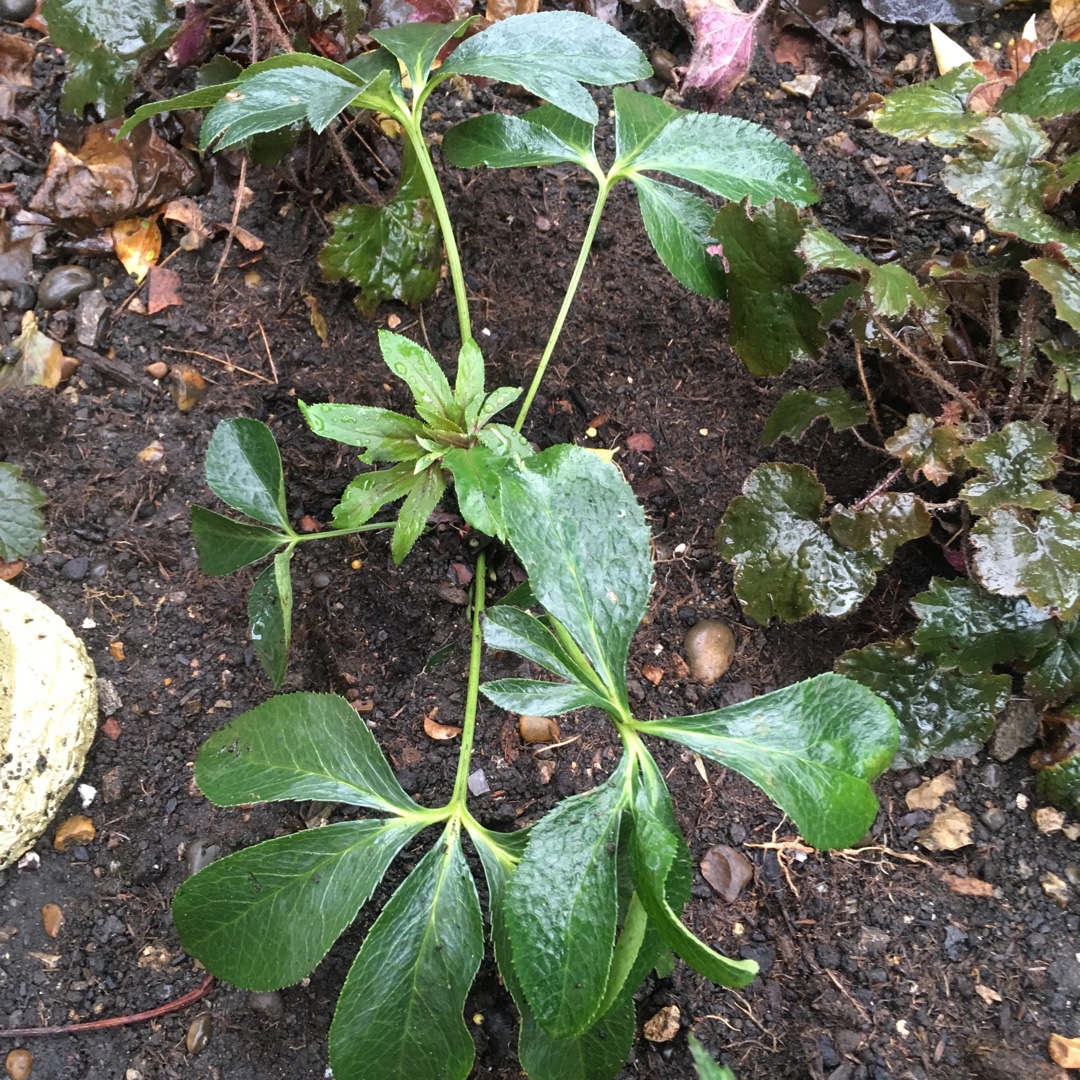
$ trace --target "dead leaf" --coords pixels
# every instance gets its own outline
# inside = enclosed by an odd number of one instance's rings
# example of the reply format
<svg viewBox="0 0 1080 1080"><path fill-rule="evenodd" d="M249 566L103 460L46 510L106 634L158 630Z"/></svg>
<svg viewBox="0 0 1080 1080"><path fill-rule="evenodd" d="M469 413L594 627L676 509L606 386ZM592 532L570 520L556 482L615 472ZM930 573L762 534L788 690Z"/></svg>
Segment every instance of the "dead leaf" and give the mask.
<svg viewBox="0 0 1080 1080"><path fill-rule="evenodd" d="M109 653L112 659L119 662L125 660L125 649L122 641L114 641L109 643L108 648Z"/></svg>
<svg viewBox="0 0 1080 1080"><path fill-rule="evenodd" d="M54 839L54 848L58 851L65 852L73 846L89 844L94 839L96 832L93 822L90 818L82 815L74 815L63 822L57 829Z"/></svg>
<svg viewBox="0 0 1080 1080"><path fill-rule="evenodd" d="M179 272L167 267L152 266L149 273L147 308L147 313L151 315L172 306L179 306L184 303L179 291L181 280Z"/></svg>
<svg viewBox="0 0 1080 1080"><path fill-rule="evenodd" d="M994 891L992 884L981 879L948 874L942 874L942 880L955 894L979 897L993 897Z"/></svg>
<svg viewBox="0 0 1080 1080"><path fill-rule="evenodd" d="M777 64L791 64L797 74L806 71L808 57L812 55L817 60L821 51L817 44L816 38L797 26L785 26L780 33L773 51L774 58Z"/></svg>
<svg viewBox="0 0 1080 1080"><path fill-rule="evenodd" d="M13 239L11 228L7 222L0 223L0 287L11 288L25 282L32 267L32 248L33 240L30 236L17 240Z"/></svg>
<svg viewBox="0 0 1080 1080"><path fill-rule="evenodd" d="M648 680L654 686L659 685L664 676L664 672L662 668L650 663L644 663L641 669L642 676Z"/></svg>
<svg viewBox="0 0 1080 1080"><path fill-rule="evenodd" d="M304 302L309 309L311 326L325 347L328 343L328 326L327 322L316 297L306 291L302 293ZM391 330L400 323L400 318L397 323L392 323L388 320ZM397 317L392 315L391 319Z"/></svg>
<svg viewBox="0 0 1080 1080"><path fill-rule="evenodd" d="M780 82L780 88L792 96L799 97L807 100L811 99L821 83L821 76L804 73L789 81Z"/></svg>
<svg viewBox="0 0 1080 1080"><path fill-rule="evenodd" d="M192 199L184 197L169 201L162 209L162 215L165 221L175 221L189 230L179 241L180 247L188 251L201 249L209 239L210 233L204 223L200 209Z"/></svg>
<svg viewBox="0 0 1080 1080"><path fill-rule="evenodd" d="M62 956L58 954L48 954L40 951L30 950L27 955L40 961L46 969L54 970L60 967Z"/></svg>
<svg viewBox="0 0 1080 1080"><path fill-rule="evenodd" d="M1002 999L1001 995L993 989L982 984L976 984L974 988L977 995L987 1004L1001 1003Z"/></svg>
<svg viewBox="0 0 1080 1080"><path fill-rule="evenodd" d="M16 115L16 98L20 90L33 88L32 67L35 50L33 42L17 36L4 33L0 35L0 119L8 120Z"/></svg>
<svg viewBox="0 0 1080 1080"><path fill-rule="evenodd" d="M122 729L118 722L111 716L106 718L101 727L102 733L112 741L117 741L120 737L122 733Z"/></svg>
<svg viewBox="0 0 1080 1080"><path fill-rule="evenodd" d="M702 875L709 884L726 903L735 903L744 887L752 880L753 872L752 863L741 853L728 845L716 845L707 851L700 865Z"/></svg>
<svg viewBox="0 0 1080 1080"><path fill-rule="evenodd" d="M78 153L69 152L60 142L53 142L45 175L29 206L79 237L128 218L143 216L179 194L198 177L195 166L184 156L154 133L150 124L139 125L126 139L116 141L114 137L121 119L90 126Z"/></svg>
<svg viewBox="0 0 1080 1080"><path fill-rule="evenodd" d="M648 433L642 432L637 432L627 437L626 442L627 447L635 452L644 453L652 453L655 449L655 444L653 439Z"/></svg>
<svg viewBox="0 0 1080 1080"><path fill-rule="evenodd" d="M265 242L239 225L234 225L226 223L217 223L216 228L232 234L233 238L247 251L258 251L265 247Z"/></svg>
<svg viewBox="0 0 1080 1080"><path fill-rule="evenodd" d="M41 910L43 927L47 937L56 938L64 922L64 916L61 907L55 903L46 903Z"/></svg>
<svg viewBox="0 0 1080 1080"><path fill-rule="evenodd" d="M137 458L141 463L151 465L157 464L163 460L165 455L165 449L163 443L159 440L154 440L137 453Z"/></svg>
<svg viewBox="0 0 1080 1080"><path fill-rule="evenodd" d="M950 806L937 814L931 823L918 837L918 842L931 851L950 851L957 850L972 843L972 822L969 815L955 806Z"/></svg>
<svg viewBox="0 0 1080 1080"><path fill-rule="evenodd" d="M519 717L518 730L521 740L529 744L543 744L561 741L561 731L556 721L551 718L528 715L523 715Z"/></svg>
<svg viewBox="0 0 1080 1080"><path fill-rule="evenodd" d="M485 11L485 18L490 22L496 22L514 15L537 13L539 6L539 0L487 0Z"/></svg>
<svg viewBox="0 0 1080 1080"><path fill-rule="evenodd" d="M59 343L41 332L32 309L23 314L20 334L11 344L21 354L15 364L0 364L0 391L22 386L40 385L50 389L56 387L61 380L61 371L63 356L62 349Z"/></svg>
<svg viewBox="0 0 1080 1080"><path fill-rule="evenodd" d="M115 253L126 270L141 284L150 268L156 263L160 255L162 240L160 231L153 217L124 219L111 226L111 237Z"/></svg>
<svg viewBox="0 0 1080 1080"><path fill-rule="evenodd" d="M6 562L0 559L0 580L7 581L11 581L21 573L24 568L24 564L20 559L12 562Z"/></svg>
<svg viewBox="0 0 1080 1080"><path fill-rule="evenodd" d="M690 63L683 81L683 88L701 88L717 103L723 102L746 75L753 57L757 41L759 14L770 6L765 2L755 11L745 14L730 0L685 0L685 8L692 25L695 39Z"/></svg>
<svg viewBox="0 0 1080 1080"><path fill-rule="evenodd" d="M1046 872L1041 876L1040 881L1044 894L1053 900L1059 907L1064 908L1069 904L1069 887L1067 882L1052 872Z"/></svg>
<svg viewBox="0 0 1080 1080"><path fill-rule="evenodd" d="M170 393L178 410L182 412L189 411L204 398L207 392L207 386L201 374L192 366L183 364L175 364L170 371Z"/></svg>
<svg viewBox="0 0 1080 1080"><path fill-rule="evenodd" d="M1054 1062L1065 1069L1080 1069L1080 1038L1069 1038L1053 1033L1049 1037L1048 1051L1049 1055Z"/></svg>
<svg viewBox="0 0 1080 1080"><path fill-rule="evenodd" d="M433 719L440 709L436 706L432 711L424 716L423 725L425 733L433 740L444 741L455 738L461 734L462 728L438 723Z"/></svg>
<svg viewBox="0 0 1080 1080"><path fill-rule="evenodd" d="M1080 40L1080 0L1051 0L1050 11L1064 38L1071 41Z"/></svg>
<svg viewBox="0 0 1080 1080"><path fill-rule="evenodd" d="M945 772L930 780L926 781L906 794L905 800L909 810L919 810L934 811L939 808L945 796L956 791L956 783L950 772Z"/></svg>
<svg viewBox="0 0 1080 1080"><path fill-rule="evenodd" d="M677 1005L668 1005L663 1007L646 1022L643 1027L644 1037L649 1041L655 1043L671 1042L679 1032L681 1013Z"/></svg>
<svg viewBox="0 0 1080 1080"><path fill-rule="evenodd" d="M1063 812L1053 807L1040 807L1033 812L1033 820L1039 832L1044 835L1048 835L1054 832L1062 830L1065 824L1066 816Z"/></svg>

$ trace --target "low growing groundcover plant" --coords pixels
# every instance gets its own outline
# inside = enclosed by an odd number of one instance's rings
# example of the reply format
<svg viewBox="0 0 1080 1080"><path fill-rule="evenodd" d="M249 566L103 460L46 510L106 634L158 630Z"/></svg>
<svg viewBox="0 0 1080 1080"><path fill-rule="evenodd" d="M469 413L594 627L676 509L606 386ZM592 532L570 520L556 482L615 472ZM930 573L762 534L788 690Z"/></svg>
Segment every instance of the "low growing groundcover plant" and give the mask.
<svg viewBox="0 0 1080 1080"><path fill-rule="evenodd" d="M470 23L407 25L371 33L380 48L344 65L292 53L254 64L230 83L139 109L129 124L170 108L205 107L203 146L225 145L304 120L319 131L345 109L375 109L398 121L411 152L409 201L425 200L439 223L455 295L462 340L453 387L434 356L399 334L380 334L382 358L413 394L416 417L350 403L301 405L314 432L362 449L362 471L343 493L330 535L392 526L391 554L400 563L450 483L469 526L510 546L528 574L527 586L488 606L486 550L477 553L472 600L468 680L454 788L443 807L421 807L402 789L370 731L345 699L315 692L279 695L233 721L203 744L196 763L196 783L223 807L279 800L320 800L347 807L345 820L256 845L210 865L179 888L172 909L184 947L213 973L239 987L269 991L308 976L375 891L395 856L420 837L427 851L375 918L345 983L330 1032L330 1056L336 1080L463 1079L472 1067L473 1042L461 1013L484 952L485 918L498 969L521 1014L519 1060L534 1080L600 1080L614 1075L626 1059L634 1036L634 992L650 970L669 970L673 952L720 986L744 986L756 976L754 961L727 959L693 934L679 919L690 894L691 860L650 743L665 739L736 770L763 787L815 847L848 847L866 834L878 807L870 785L896 754L897 730L891 707L864 686L831 672L713 713L660 719L637 718L629 705L626 670L633 635L647 610L652 583L650 535L642 509L616 466L595 453L566 444L537 451L520 434L588 259L608 192L623 178L636 186L647 232L662 260L680 281L708 295L725 296L729 281L707 235L715 213L708 200L645 174L666 173L721 197L759 204L781 196L804 205L816 196L811 178L796 156L767 131L735 118L684 113L624 86L614 89L615 159L605 170L595 152L596 105L581 84L616 84L643 78L650 69L635 45L601 22L570 11L511 18L460 43L436 69L435 59ZM454 165L507 167L573 161L597 179L598 199L555 326L513 426L496 419L521 391L485 388L483 356L472 334L461 261L420 118L434 87L455 73L518 83L548 102L522 116L477 116L445 134L442 150ZM285 673L291 617L290 558L301 537L289 524L280 454L267 426L239 417L220 424L207 451L207 483L224 502L259 525L196 508L192 527L203 568L221 574L273 555L253 588L250 606L255 650L277 686ZM623 748L618 764L598 787L565 800L525 831L488 830L469 807L468 782L481 693L498 708L545 717L587 707L606 713ZM551 677L480 681L485 646L527 658ZM373 522L378 510L401 500L396 522ZM695 1058L708 1075L726 1075L695 1045Z"/></svg>

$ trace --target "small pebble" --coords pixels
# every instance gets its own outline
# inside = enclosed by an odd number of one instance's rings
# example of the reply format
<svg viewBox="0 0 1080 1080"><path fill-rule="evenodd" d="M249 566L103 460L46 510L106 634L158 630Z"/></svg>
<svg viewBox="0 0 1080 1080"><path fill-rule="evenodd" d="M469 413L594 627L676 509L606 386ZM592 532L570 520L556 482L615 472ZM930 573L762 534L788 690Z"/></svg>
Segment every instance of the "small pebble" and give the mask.
<svg viewBox="0 0 1080 1080"><path fill-rule="evenodd" d="M10 306L13 310L24 311L32 309L37 304L37 291L28 283L22 282L14 285Z"/></svg>
<svg viewBox="0 0 1080 1080"><path fill-rule="evenodd" d="M556 742L562 738L558 724L551 718L528 715L521 715L519 721L519 733L523 741L531 744Z"/></svg>
<svg viewBox="0 0 1080 1080"><path fill-rule="evenodd" d="M73 582L80 582L86 577L89 570L89 559L84 556L78 556L67 561L61 569L61 576Z"/></svg>
<svg viewBox="0 0 1080 1080"><path fill-rule="evenodd" d="M101 581L108 575L109 565L107 562L100 562L93 565L89 572L92 579L96 581Z"/></svg>
<svg viewBox="0 0 1080 1080"><path fill-rule="evenodd" d="M1004 811L999 808L991 807L981 815L981 819L984 825L992 831L996 832L1003 828L1006 823L1007 819Z"/></svg>
<svg viewBox="0 0 1080 1080"><path fill-rule="evenodd" d="M165 378L169 372L169 368L167 364L161 361L156 361L146 366L144 370L152 379L159 380Z"/></svg>
<svg viewBox="0 0 1080 1080"><path fill-rule="evenodd" d="M34 1057L30 1051L23 1049L15 1049L8 1053L5 1060L5 1069L10 1080L27 1080L31 1075Z"/></svg>
<svg viewBox="0 0 1080 1080"><path fill-rule="evenodd" d="M285 1009L281 994L277 991L268 991L266 992L251 992L248 997L248 1006L254 1012L272 1021L279 1021L284 1017Z"/></svg>
<svg viewBox="0 0 1080 1080"><path fill-rule="evenodd" d="M192 841L187 847L185 853L185 870L188 877L192 876L219 858L221 854L221 847L211 840L202 838Z"/></svg>
<svg viewBox="0 0 1080 1080"><path fill-rule="evenodd" d="M331 584L331 576L328 572L322 571L315 571L312 575L311 580L314 587L320 589L325 589Z"/></svg>
<svg viewBox="0 0 1080 1080"><path fill-rule="evenodd" d="M48 937L56 938L65 921L62 909L55 903L46 903L41 910L43 928Z"/></svg>
<svg viewBox="0 0 1080 1080"><path fill-rule="evenodd" d="M705 685L711 685L720 679L730 668L736 649L735 637L729 626L721 620L709 619L697 623L687 631L683 642L683 646L692 679Z"/></svg>
<svg viewBox="0 0 1080 1080"><path fill-rule="evenodd" d="M552 226L550 219L542 215L538 215L535 220L535 227L538 232L543 233L549 232Z"/></svg>
<svg viewBox="0 0 1080 1080"><path fill-rule="evenodd" d="M96 283L94 274L84 267L68 265L55 267L43 276L38 289L38 300L41 306L47 310L55 310L71 303L77 299L80 294L94 287Z"/></svg>
<svg viewBox="0 0 1080 1080"><path fill-rule="evenodd" d="M202 1012L196 1016L189 1026L186 1037L186 1047L189 1054L196 1055L204 1051L210 1043L212 1032L212 1018L210 1012Z"/></svg>
<svg viewBox="0 0 1080 1080"><path fill-rule="evenodd" d="M489 793L491 789L483 769L476 770L470 774L467 779L467 783L470 793L475 796L480 796Z"/></svg>
<svg viewBox="0 0 1080 1080"><path fill-rule="evenodd" d="M982 771L982 781L984 785L992 789L997 789L1001 785L1004 773L1001 765L995 762L988 762L984 767Z"/></svg>

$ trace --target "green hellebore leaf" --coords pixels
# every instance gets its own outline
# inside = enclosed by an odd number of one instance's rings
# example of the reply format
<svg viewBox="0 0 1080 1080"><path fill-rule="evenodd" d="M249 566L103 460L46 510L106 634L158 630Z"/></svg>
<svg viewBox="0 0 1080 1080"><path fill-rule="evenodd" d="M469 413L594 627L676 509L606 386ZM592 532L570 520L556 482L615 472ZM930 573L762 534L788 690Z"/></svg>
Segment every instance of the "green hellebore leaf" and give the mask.
<svg viewBox="0 0 1080 1080"><path fill-rule="evenodd" d="M1036 789L1039 796L1059 806L1075 816L1080 816L1080 755L1074 754L1060 762L1042 769L1036 773Z"/></svg>
<svg viewBox="0 0 1080 1080"><path fill-rule="evenodd" d="M435 466L425 470L417 476L400 510L392 535L391 552L395 565L399 565L415 544L435 507L445 491L445 482L441 468Z"/></svg>
<svg viewBox="0 0 1080 1080"><path fill-rule="evenodd" d="M1016 421L1006 425L1003 429L973 443L966 451L966 457L973 466L984 471L986 475L969 481L960 492L960 497L966 500L974 513L983 514L1004 505L1044 510L1054 505L1058 498L1057 493L1042 487L1040 481L1053 478L1058 470L1052 459L1057 452L1057 440L1043 425L1027 421Z"/></svg>
<svg viewBox="0 0 1080 1080"><path fill-rule="evenodd" d="M630 640L645 613L652 581L649 532L641 507L617 467L580 448L561 444L521 461L514 471L502 474L502 509L510 542L524 565L539 603L564 626L596 671L613 700L627 704L625 674Z"/></svg>
<svg viewBox="0 0 1080 1080"><path fill-rule="evenodd" d="M172 915L185 950L221 979L244 989L269 991L293 984L311 973L372 894L393 859L424 825L420 821L392 819L342 822L269 840L217 861L181 885L173 898Z"/></svg>
<svg viewBox="0 0 1080 1080"><path fill-rule="evenodd" d="M532 828L528 845L506 892L505 915L516 975L540 1026L555 1039L564 1039L585 1032L595 1021L604 998L614 948L617 915L616 856L621 816L625 801L625 760L605 784L587 793L565 799Z"/></svg>
<svg viewBox="0 0 1080 1080"><path fill-rule="evenodd" d="M888 703L855 682L829 672L739 704L706 714L638 724L639 732L673 740L746 776L761 788L791 817L808 843L819 849L849 847L864 835L876 816L877 802L869 783L891 764L897 748L897 722Z"/></svg>
<svg viewBox="0 0 1080 1080"><path fill-rule="evenodd" d="M579 84L608 85L650 77L652 69L644 54L628 39L603 22L577 11L553 11L507 17L459 45L437 73L442 79L452 74L480 76L519 85L564 111L594 125L599 117L590 94Z"/></svg>
<svg viewBox="0 0 1080 1080"><path fill-rule="evenodd" d="M43 0L41 15L47 21L51 43L68 52L61 104L63 110L81 115L87 105L95 105L105 119L120 115L131 92L132 78L141 60L151 51L164 48L180 28L164 0L145 0L137 4L92 3L85 0Z"/></svg>
<svg viewBox="0 0 1080 1080"><path fill-rule="evenodd" d="M418 440L424 437L428 431L421 421L386 409L346 404L326 404L308 405L301 401L299 406L311 430L317 435L357 447L367 447L359 459L365 463L414 461L423 456L424 451Z"/></svg>
<svg viewBox="0 0 1080 1080"><path fill-rule="evenodd" d="M1050 259L1039 258L1025 261L1022 265L1050 294L1054 302L1056 316L1075 330L1080 331L1080 274Z"/></svg>
<svg viewBox="0 0 1080 1080"><path fill-rule="evenodd" d="M1080 110L1080 41L1059 41L1035 53L1030 65L1013 86L1007 88L999 100L997 108L1004 112L1022 113L1034 119L1056 118Z"/></svg>
<svg viewBox="0 0 1080 1080"><path fill-rule="evenodd" d="M1008 675L967 674L938 667L931 658L917 654L905 643L877 645L844 653L836 662L836 670L872 690L891 705L899 722L900 742L893 768L908 768L918 765L931 757L962 758L976 752L993 732L996 716L1004 707L1010 695L1011 679Z"/></svg>
<svg viewBox="0 0 1080 1080"><path fill-rule="evenodd" d="M929 654L940 667L956 667L969 674L988 672L997 664L1013 664L1030 659L1057 640L1055 625L1047 615L1025 600L991 594L969 580L945 580L934 578L928 590L913 598L912 607L921 622L912 639L921 653Z"/></svg>
<svg viewBox="0 0 1080 1080"><path fill-rule="evenodd" d="M344 36L346 41L351 41L361 27L366 12L366 8L362 0L305 0L319 21L324 21L337 14L342 14Z"/></svg>
<svg viewBox="0 0 1080 1080"><path fill-rule="evenodd" d="M558 683L527 679L507 678L486 683L481 686L482 691L495 704L507 711L536 716L554 716L581 708L593 707L611 711L610 701L587 687L577 683Z"/></svg>
<svg viewBox="0 0 1080 1080"><path fill-rule="evenodd" d="M210 576L219 576L231 573L272 553L289 540L287 536L264 527L234 520L196 504L192 508L191 529L201 569Z"/></svg>
<svg viewBox="0 0 1080 1080"><path fill-rule="evenodd" d="M794 251L804 229L792 203L777 201L756 211L752 218L742 205L732 202L719 210L711 230L722 251L722 258L730 268L727 282L730 311L730 342L741 360L755 375L774 375L784 372L792 361L815 358L827 339L820 325L820 315L809 298L793 288L803 277L807 267Z"/></svg>
<svg viewBox="0 0 1080 1080"><path fill-rule="evenodd" d="M864 283L865 294L872 308L887 319L902 319L911 309L926 310L932 303L913 275L897 264L880 265L854 251L825 229L808 229L799 246L799 251L813 271L839 270L859 275Z"/></svg>
<svg viewBox="0 0 1080 1080"><path fill-rule="evenodd" d="M826 417L833 431L843 431L867 422L868 414L865 405L853 401L847 391L839 387L819 392L800 387L785 394L774 408L767 421L763 432L762 441L767 445L773 445L782 435L794 440L799 440L813 422L820 417Z"/></svg>
<svg viewBox="0 0 1080 1080"><path fill-rule="evenodd" d="M506 458L482 445L476 445L466 449L454 449L444 455L443 464L454 475L454 485L460 511L467 522L478 531L505 541L506 535L500 504L500 471L505 466Z"/></svg>
<svg viewBox="0 0 1080 1080"><path fill-rule="evenodd" d="M955 464L962 455L959 429L954 425L940 424L921 414L908 415L906 426L886 441L885 448L891 454L900 459L910 478L914 480L920 471L928 481L939 486L952 476Z"/></svg>
<svg viewBox="0 0 1080 1080"><path fill-rule="evenodd" d="M415 306L428 299L438 283L442 257L442 242L436 213L414 151L407 141L403 146L401 179L394 193L383 206L351 205L343 207L329 215L335 229L320 253L319 260L324 276L331 281L347 279L360 289L355 304L365 315L372 316L381 301L395 299Z"/></svg>
<svg viewBox="0 0 1080 1080"><path fill-rule="evenodd" d="M267 426L259 421L243 417L225 420L216 428L207 448L204 466L207 484L216 495L229 506L259 521L291 531L287 516L281 459L275 439Z"/></svg>
<svg viewBox="0 0 1080 1080"><path fill-rule="evenodd" d="M688 1042L698 1075L699 1080L736 1080L735 1074L728 1068L720 1065L712 1059L701 1045L693 1033L688 1033Z"/></svg>
<svg viewBox="0 0 1080 1080"><path fill-rule="evenodd" d="M680 115L680 111L658 97L620 86L614 89L613 96L615 110L616 150L617 161L620 166L631 163L655 138L664 127Z"/></svg>
<svg viewBox="0 0 1080 1080"><path fill-rule="evenodd" d="M685 287L701 295L721 299L727 296L727 282L721 259L708 251L712 241L710 232L716 212L710 203L684 190L636 174L632 179L639 195L639 205L646 230L654 249L669 272Z"/></svg>
<svg viewBox="0 0 1080 1080"><path fill-rule="evenodd" d="M485 613L483 641L491 648L513 651L571 682L586 683L592 673L584 671L568 653L552 631L540 620L524 611L510 605L505 600Z"/></svg>
<svg viewBox="0 0 1080 1080"><path fill-rule="evenodd" d="M767 464L757 467L744 482L742 495L731 502L717 531L718 548L722 556L734 565L736 593L752 618L763 624L774 616L793 622L817 611L833 616L849 613L872 589L881 560L871 551L854 551L835 540L818 522L824 505L825 491L811 471L802 465Z"/></svg>
<svg viewBox="0 0 1080 1080"><path fill-rule="evenodd" d="M189 93L161 101L151 102L139 107L118 129L116 139L123 139L139 124L152 117L164 113L189 109L207 108L217 104L225 95L237 86L236 79L200 88Z"/></svg>
<svg viewBox="0 0 1080 1080"><path fill-rule="evenodd" d="M982 114L967 112L966 103L971 91L986 79L969 64L963 64L933 81L904 88L889 95L871 118L876 129L902 140L927 139L935 145L945 147L955 146L964 142L968 131L982 120Z"/></svg>
<svg viewBox="0 0 1080 1080"><path fill-rule="evenodd" d="M1047 610L1066 620L1072 619L1080 610L1080 516L1068 506L1056 506L1039 515L1037 522L1028 513L1010 508L997 509L978 522L972 530L971 539L974 550L973 566L978 578L989 591L1006 596L1026 596L1036 607Z"/></svg>
<svg viewBox="0 0 1080 1080"><path fill-rule="evenodd" d="M455 827L451 825L391 898L369 932L342 989L329 1037L330 1060L335 1076L348 1080L465 1080L473 1063L474 1045L462 1015L465 999L483 957L483 925L478 896Z"/></svg>
<svg viewBox="0 0 1080 1080"><path fill-rule="evenodd" d="M549 127L535 121L532 113L526 113L521 117L490 113L468 119L447 131L442 142L442 151L450 163L460 168L471 168L480 165L495 168L525 167L574 162L588 168L596 163L591 141L584 150L566 141ZM586 128L591 134L593 127L563 113L569 120ZM556 111L550 106L545 106L545 117Z"/></svg>
<svg viewBox="0 0 1080 1080"><path fill-rule="evenodd" d="M471 339L463 343L459 352L453 397L455 404L461 409L464 419L464 427L468 430L479 414L484 398L485 374L485 362L481 351L475 340Z"/></svg>
<svg viewBox="0 0 1080 1080"><path fill-rule="evenodd" d="M297 693L276 696L239 717L211 736L203 745L196 760L195 777L200 790L219 807L270 801L313 800L345 803L403 815L421 812L419 806L403 792L368 727L344 698L329 694Z"/></svg>
<svg viewBox="0 0 1080 1080"><path fill-rule="evenodd" d="M752 122L727 115L691 112L681 114L669 122L624 165L637 173L656 171L679 177L727 199L736 201L746 199L755 207L778 198L803 207L818 200L819 194L809 171L792 149L770 131Z"/></svg>
<svg viewBox="0 0 1080 1080"><path fill-rule="evenodd" d="M413 396L417 413L427 422L437 428L452 429L463 425L463 410L456 403L446 376L433 356L423 347L403 336L381 329L378 334L380 350L384 361L391 372L406 382Z"/></svg>
<svg viewBox="0 0 1080 1080"><path fill-rule="evenodd" d="M461 35L474 19L470 17L445 23L437 22L426 22L407 23L371 31L371 37L402 62L413 87L420 87L426 83L432 65L443 46L453 38Z"/></svg>
<svg viewBox="0 0 1080 1080"><path fill-rule="evenodd" d="M1064 626L1048 648L1035 658L1034 664L1025 676L1024 688L1027 693L1040 701L1055 704L1068 701L1080 694L1080 620L1076 620Z"/></svg>
<svg viewBox="0 0 1080 1080"><path fill-rule="evenodd" d="M374 471L357 475L346 488L333 512L333 524L336 529L348 529L357 527L368 521L381 507L406 496L415 483L415 472L411 462L406 461L387 469Z"/></svg>
<svg viewBox="0 0 1080 1080"><path fill-rule="evenodd" d="M33 484L22 476L20 467L6 462L0 462L0 561L13 562L35 551L46 533L45 520L39 509L47 502L46 496Z"/></svg>
<svg viewBox="0 0 1080 1080"><path fill-rule="evenodd" d="M284 680L287 669L291 632L293 598L290 565L293 552L288 549L277 554L270 565L261 572L253 585L249 598L248 612L252 648L263 669L271 680L274 689L278 689Z"/></svg>
<svg viewBox="0 0 1080 1080"><path fill-rule="evenodd" d="M521 396L522 390L516 387L499 387L487 395L480 410L472 424L470 430L478 434L489 448L504 454L510 450L519 456L528 456L532 454L532 447L521 435L512 428L502 424L488 426L491 419L515 401Z"/></svg>
<svg viewBox="0 0 1080 1080"><path fill-rule="evenodd" d="M931 525L931 518L924 501L913 494L885 492L871 498L859 511L853 512L844 506L837 506L830 518L829 531L833 537L854 551L871 552L884 563L890 562L897 548L907 542L928 535Z"/></svg>

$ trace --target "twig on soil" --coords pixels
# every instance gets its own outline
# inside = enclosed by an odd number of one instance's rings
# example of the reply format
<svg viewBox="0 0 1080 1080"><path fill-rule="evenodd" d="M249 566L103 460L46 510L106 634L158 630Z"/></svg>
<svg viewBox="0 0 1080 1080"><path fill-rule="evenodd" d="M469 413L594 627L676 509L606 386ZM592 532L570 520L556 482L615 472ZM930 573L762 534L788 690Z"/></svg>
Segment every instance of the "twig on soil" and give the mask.
<svg viewBox="0 0 1080 1080"><path fill-rule="evenodd" d="M0 1037L13 1038L23 1038L63 1034L78 1034L93 1031L98 1031L148 1021L184 1008L200 1000L208 994L214 985L215 980L213 975L208 974L197 988L169 1003L140 1013L72 1024L41 1027L32 1027L0 1030Z"/></svg>
<svg viewBox="0 0 1080 1080"><path fill-rule="evenodd" d="M269 384L276 383L276 378L272 380L260 374L245 368L229 360L220 358L210 354L196 350L182 349L163 345L164 350L188 355L192 355L207 359L220 365L231 371L238 371Z"/></svg>
<svg viewBox="0 0 1080 1080"><path fill-rule="evenodd" d="M904 472L904 466L900 465L884 478L874 489L861 499L856 502L851 508L851 513L857 513L865 507L874 498L878 495L888 490Z"/></svg>
<svg viewBox="0 0 1080 1080"><path fill-rule="evenodd" d="M216 285L230 253L242 206L245 187L247 167L247 157L241 159L240 175L238 180L234 200L233 211L229 230L227 234L223 251L211 283Z"/></svg>
<svg viewBox="0 0 1080 1080"><path fill-rule="evenodd" d="M792 0L781 0L782 6L810 29L819 35L826 43L830 47L847 60L850 65L862 69L876 85L880 80L868 63L839 43L836 39L802 11Z"/></svg>
<svg viewBox="0 0 1080 1080"><path fill-rule="evenodd" d="M267 355L269 366L273 376L273 383L277 385L279 381L278 376L265 330L260 320L256 320L259 328L264 346Z"/></svg>
<svg viewBox="0 0 1080 1080"><path fill-rule="evenodd" d="M879 439L883 444L885 440L877 413L875 402L868 383L863 362L861 347L857 336L853 336L854 351L859 378L864 394L871 419Z"/></svg>

